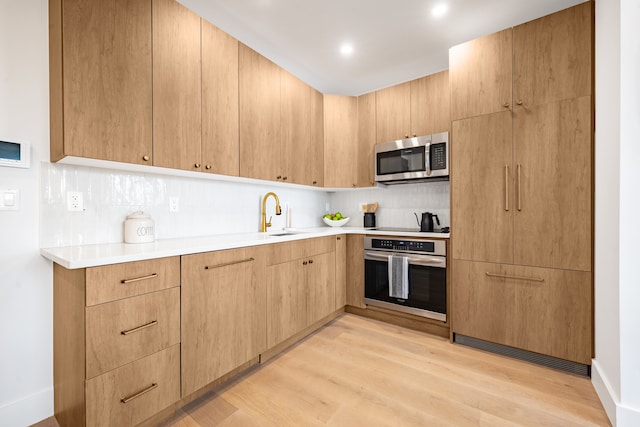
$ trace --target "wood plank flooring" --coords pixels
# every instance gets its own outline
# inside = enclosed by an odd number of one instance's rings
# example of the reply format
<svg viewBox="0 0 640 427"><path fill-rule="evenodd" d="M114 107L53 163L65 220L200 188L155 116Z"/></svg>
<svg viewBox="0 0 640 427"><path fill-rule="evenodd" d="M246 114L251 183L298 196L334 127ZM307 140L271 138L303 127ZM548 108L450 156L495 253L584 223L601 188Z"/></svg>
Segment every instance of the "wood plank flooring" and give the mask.
<svg viewBox="0 0 640 427"><path fill-rule="evenodd" d="M181 409L162 427L265 426L493 426L610 426L609 422L589 379L559 372L532 364L458 345L449 344L448 340L357 316L345 314L277 357L228 384L204 396Z"/></svg>

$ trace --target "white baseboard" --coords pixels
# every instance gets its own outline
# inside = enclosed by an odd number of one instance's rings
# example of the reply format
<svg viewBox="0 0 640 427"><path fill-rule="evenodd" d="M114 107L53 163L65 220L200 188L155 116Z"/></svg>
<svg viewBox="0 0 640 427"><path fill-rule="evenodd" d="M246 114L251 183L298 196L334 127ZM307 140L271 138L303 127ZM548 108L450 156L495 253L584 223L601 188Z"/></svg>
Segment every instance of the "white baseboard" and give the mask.
<svg viewBox="0 0 640 427"><path fill-rule="evenodd" d="M619 398L610 385L599 366L597 360L592 360L592 383L605 410L613 426L618 427L635 427L640 426L640 408L634 408L621 405Z"/></svg>
<svg viewBox="0 0 640 427"><path fill-rule="evenodd" d="M0 407L0 426L23 427L27 427L52 416L54 411L53 404L54 400L53 393L53 386L39 392Z"/></svg>

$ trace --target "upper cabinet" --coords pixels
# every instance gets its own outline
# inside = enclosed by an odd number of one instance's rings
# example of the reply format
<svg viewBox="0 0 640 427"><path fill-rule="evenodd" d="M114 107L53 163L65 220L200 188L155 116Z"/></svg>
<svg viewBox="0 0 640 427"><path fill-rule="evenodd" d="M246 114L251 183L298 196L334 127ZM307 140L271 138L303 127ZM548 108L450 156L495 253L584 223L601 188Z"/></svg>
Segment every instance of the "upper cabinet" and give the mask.
<svg viewBox="0 0 640 427"><path fill-rule="evenodd" d="M591 95L593 91L593 60L592 5L590 1L518 26L455 46L449 50L451 97L451 120L477 116L515 108L525 108L557 101Z"/></svg>
<svg viewBox="0 0 640 427"><path fill-rule="evenodd" d="M201 46L200 42L201 32L201 18L174 0L153 0L153 129L154 165L164 167L191 170L201 170Z"/></svg>
<svg viewBox="0 0 640 427"><path fill-rule="evenodd" d="M50 77L51 161L57 161L66 156L74 156L131 163L152 164L152 43L151 0L107 0L96 2L89 2L82 0L53 0L49 2L50 34Z"/></svg>
<svg viewBox="0 0 640 427"><path fill-rule="evenodd" d="M376 111L376 125L377 143L447 131L450 127L448 70L387 88L375 91Z"/></svg>
<svg viewBox="0 0 640 427"><path fill-rule="evenodd" d="M324 95L324 183L325 187L356 187L356 169L353 162L358 157L357 143L357 116L358 106L356 97L339 95Z"/></svg>
<svg viewBox="0 0 640 427"><path fill-rule="evenodd" d="M357 101L358 129L357 166L356 187L364 187L375 186L374 153L374 149L376 141L376 93L372 92L367 94L358 96Z"/></svg>
<svg viewBox="0 0 640 427"><path fill-rule="evenodd" d="M238 75L238 41L205 20L202 20L202 163L205 172L226 175L238 176L240 163L239 154L239 108Z"/></svg>

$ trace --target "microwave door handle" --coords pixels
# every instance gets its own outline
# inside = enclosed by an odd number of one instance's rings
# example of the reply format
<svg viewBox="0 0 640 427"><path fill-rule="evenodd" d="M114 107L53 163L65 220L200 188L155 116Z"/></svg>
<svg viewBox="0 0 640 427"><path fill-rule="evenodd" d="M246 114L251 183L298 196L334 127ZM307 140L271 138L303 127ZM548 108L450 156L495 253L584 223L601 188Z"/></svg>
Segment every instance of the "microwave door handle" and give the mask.
<svg viewBox="0 0 640 427"><path fill-rule="evenodd" d="M430 143L426 143L425 146L425 168L426 176L430 176L431 175L430 162Z"/></svg>

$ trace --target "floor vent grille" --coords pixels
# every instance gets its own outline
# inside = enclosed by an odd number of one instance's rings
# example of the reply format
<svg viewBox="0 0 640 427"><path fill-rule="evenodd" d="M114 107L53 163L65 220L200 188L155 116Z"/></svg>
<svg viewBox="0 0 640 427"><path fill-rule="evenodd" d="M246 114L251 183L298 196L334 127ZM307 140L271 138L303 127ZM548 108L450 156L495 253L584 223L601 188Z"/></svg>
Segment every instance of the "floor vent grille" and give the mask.
<svg viewBox="0 0 640 427"><path fill-rule="evenodd" d="M530 362L567 372L587 377L591 377L591 366L565 360L524 350L519 349L474 338L458 334L454 334L454 342L460 344L479 349L498 354Z"/></svg>

